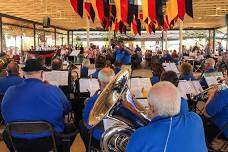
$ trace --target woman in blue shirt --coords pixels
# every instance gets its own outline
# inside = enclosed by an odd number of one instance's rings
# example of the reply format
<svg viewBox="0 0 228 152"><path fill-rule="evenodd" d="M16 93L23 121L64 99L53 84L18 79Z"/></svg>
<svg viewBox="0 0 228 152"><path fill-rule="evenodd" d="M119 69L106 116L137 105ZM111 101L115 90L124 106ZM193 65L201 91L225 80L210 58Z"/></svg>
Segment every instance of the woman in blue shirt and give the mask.
<svg viewBox="0 0 228 152"><path fill-rule="evenodd" d="M182 80L188 80L186 81L192 80L196 80L196 79L193 74L193 68L191 64L185 62L181 64L180 73L181 73L179 79Z"/></svg>
<svg viewBox="0 0 228 152"><path fill-rule="evenodd" d="M153 85L159 82L160 81L160 77L163 71L164 72L165 71L162 65L163 64L155 63L152 65L152 72L153 76L151 78L151 84Z"/></svg>

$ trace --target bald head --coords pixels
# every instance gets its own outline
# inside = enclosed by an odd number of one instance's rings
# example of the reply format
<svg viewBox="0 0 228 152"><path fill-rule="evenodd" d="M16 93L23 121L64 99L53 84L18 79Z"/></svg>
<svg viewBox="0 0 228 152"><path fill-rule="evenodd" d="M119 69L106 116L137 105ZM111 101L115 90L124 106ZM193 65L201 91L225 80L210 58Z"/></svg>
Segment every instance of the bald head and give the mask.
<svg viewBox="0 0 228 152"><path fill-rule="evenodd" d="M160 82L151 87L150 92L149 90L148 100L149 106L150 104L149 114L155 116L173 116L179 113L180 111L180 107L181 97L178 90L177 89L172 83L165 81L161 82Z"/></svg>
<svg viewBox="0 0 228 152"><path fill-rule="evenodd" d="M17 63L9 63L7 67L8 76L9 75L18 75L19 73L19 67Z"/></svg>

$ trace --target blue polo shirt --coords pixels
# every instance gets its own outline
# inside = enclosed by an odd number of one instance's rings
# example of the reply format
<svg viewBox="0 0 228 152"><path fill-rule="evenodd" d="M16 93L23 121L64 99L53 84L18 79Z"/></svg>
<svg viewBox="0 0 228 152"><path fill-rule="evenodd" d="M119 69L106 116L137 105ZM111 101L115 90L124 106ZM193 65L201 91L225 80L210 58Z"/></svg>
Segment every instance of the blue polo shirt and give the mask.
<svg viewBox="0 0 228 152"><path fill-rule="evenodd" d="M96 94L90 98L86 103L83 111L83 119L84 123L89 130L92 126L91 127L88 123L89 115L94 105L97 98L98 98L99 94ZM104 131L103 129L95 127L93 130L92 136L97 140L100 140Z"/></svg>
<svg viewBox="0 0 228 152"><path fill-rule="evenodd" d="M71 110L71 106L63 92L55 86L43 83L41 80L35 79L27 79L19 85L10 87L6 92L1 105L2 113L5 123L8 123L18 121L46 121L50 123L56 132L64 132L64 115ZM15 135L15 137L22 138L26 138L30 139L48 136L49 134L37 135Z"/></svg>
<svg viewBox="0 0 228 152"><path fill-rule="evenodd" d="M205 141L203 125L201 118L195 113L191 112L186 112L188 113L177 115L172 118L172 123L169 138L167 143L167 147L166 152L207 152L207 149ZM165 147L169 132L169 128L171 123L170 117L160 116L153 119L147 126L137 129L130 138L130 142L128 143L126 152L163 152Z"/></svg>
<svg viewBox="0 0 228 152"><path fill-rule="evenodd" d="M81 71L81 73L80 77L83 78L87 78L88 76L88 68L86 67L82 67L80 73Z"/></svg>
<svg viewBox="0 0 228 152"><path fill-rule="evenodd" d="M228 89L225 89L216 94L213 100L208 104L206 108L206 112L211 118L211 119L218 128L222 129L224 126L224 125L228 123ZM226 128L224 132L224 136L225 135L227 139L228 137L228 128Z"/></svg>
<svg viewBox="0 0 228 152"><path fill-rule="evenodd" d="M160 78L158 76L154 76L150 78L151 84L153 85L159 82L160 82Z"/></svg>
<svg viewBox="0 0 228 152"><path fill-rule="evenodd" d="M188 103L187 100L181 97L181 101L180 114L183 114L189 111Z"/></svg>
<svg viewBox="0 0 228 152"><path fill-rule="evenodd" d="M192 75L182 75L178 78L181 80L184 80L188 81L192 80L192 81L197 79Z"/></svg>
<svg viewBox="0 0 228 152"><path fill-rule="evenodd" d="M127 52L119 48L118 47L114 53L115 59L116 61L126 65L131 63L131 54L130 54Z"/></svg>
<svg viewBox="0 0 228 152"><path fill-rule="evenodd" d="M18 76L14 75L10 75L5 77L0 78L0 94L5 94L6 90L11 86L17 85L23 82L24 79L23 79Z"/></svg>
<svg viewBox="0 0 228 152"><path fill-rule="evenodd" d="M95 72L91 74L92 78L94 78L98 79L98 75L100 70L102 70L100 68L96 68L96 71Z"/></svg>

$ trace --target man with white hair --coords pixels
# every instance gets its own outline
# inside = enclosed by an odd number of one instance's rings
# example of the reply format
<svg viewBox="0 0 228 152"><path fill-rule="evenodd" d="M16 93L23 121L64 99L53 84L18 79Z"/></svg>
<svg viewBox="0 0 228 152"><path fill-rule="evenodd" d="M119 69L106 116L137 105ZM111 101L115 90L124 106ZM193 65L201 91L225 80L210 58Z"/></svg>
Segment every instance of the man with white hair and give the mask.
<svg viewBox="0 0 228 152"><path fill-rule="evenodd" d="M207 149L204 136L203 125L202 121L198 115L192 112L187 112L183 114L180 114L180 106L181 98L180 94L178 90L174 85L167 81L163 81L156 84L151 88L148 97L149 107L148 111L148 115L152 120L147 126L140 128L134 132L127 147L127 152L189 152L197 152L195 151L203 152L207 152Z"/></svg>
<svg viewBox="0 0 228 152"><path fill-rule="evenodd" d="M88 123L89 115L101 91L102 92L106 86L111 80L115 75L114 71L110 68L104 68L100 70L98 74L98 79L100 88L86 103L85 107L83 111L83 122L80 122L79 130L84 143L85 147L88 148L90 136L89 130L92 126L91 127ZM95 148L100 149L100 140L102 135L104 131L102 127L96 127L93 129L92 136L92 144Z"/></svg>
<svg viewBox="0 0 228 152"><path fill-rule="evenodd" d="M215 68L215 60L213 58L209 58L205 60L204 67L204 72L202 73L202 77L200 81L200 83L203 88L204 89L208 88L207 82L206 81L204 77L203 76L204 73L212 73L217 71Z"/></svg>

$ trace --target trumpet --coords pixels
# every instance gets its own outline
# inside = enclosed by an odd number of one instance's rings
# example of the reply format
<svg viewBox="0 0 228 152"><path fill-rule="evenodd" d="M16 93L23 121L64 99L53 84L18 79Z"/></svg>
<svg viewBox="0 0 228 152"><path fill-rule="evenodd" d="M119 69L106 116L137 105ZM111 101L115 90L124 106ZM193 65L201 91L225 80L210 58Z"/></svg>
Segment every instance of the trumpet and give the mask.
<svg viewBox="0 0 228 152"><path fill-rule="evenodd" d="M221 83L216 84L218 85L212 86L195 95L191 95L190 99L196 101L203 100L204 101L208 99L208 91L214 88L215 87L217 87L218 88L217 93L228 88L228 86L224 81Z"/></svg>

